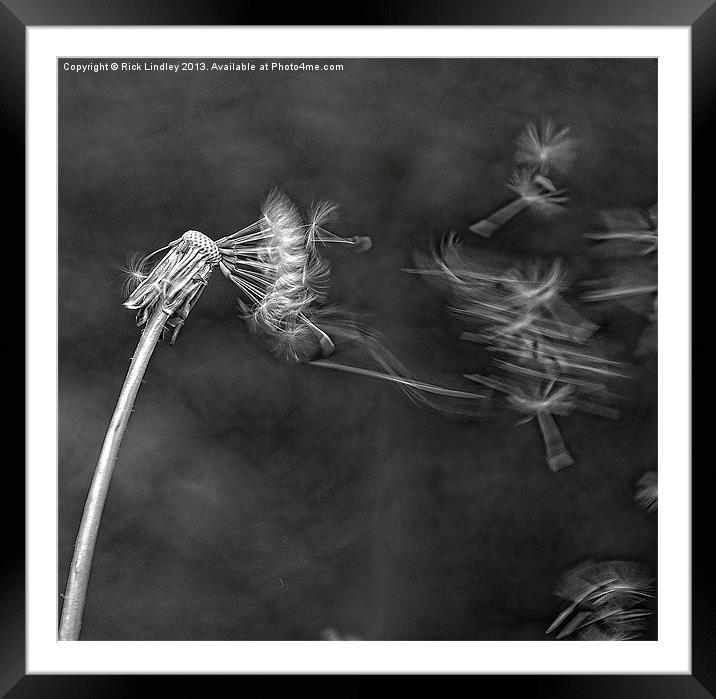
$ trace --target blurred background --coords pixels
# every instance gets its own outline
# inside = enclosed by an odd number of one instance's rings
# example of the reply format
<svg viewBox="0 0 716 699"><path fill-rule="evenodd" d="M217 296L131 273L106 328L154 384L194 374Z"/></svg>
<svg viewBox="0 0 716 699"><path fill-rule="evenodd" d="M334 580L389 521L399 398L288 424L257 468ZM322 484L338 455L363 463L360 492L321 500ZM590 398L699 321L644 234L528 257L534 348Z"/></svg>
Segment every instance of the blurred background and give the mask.
<svg viewBox="0 0 716 699"><path fill-rule="evenodd" d="M557 420L576 464L556 474L548 470L538 427L505 408L482 420L449 418L413 404L391 383L283 361L237 317L236 288L216 272L174 345L158 344L137 400L113 478L100 531L81 634L87 640L319 640L326 629L368 640L540 640L562 605L552 594L562 572L587 558L639 560L656 572L657 520L633 503L635 481L657 461L656 356L636 359L619 421L578 413ZM59 521L58 594L64 591L74 541L97 456L139 335L132 312L122 308L123 266L132 252L152 252L193 228L216 239L258 220L262 196L277 186L304 208L322 198L341 205L336 234L373 236L373 249L358 256L338 245L325 251L332 265L330 301L357 310L419 379L466 391L476 388L462 374L482 371L486 359L474 344L458 340L462 326L448 315L445 301L420 277L404 273L416 251L454 229L469 246L565 261L576 283L596 274L586 233L599 225L599 211L612 207L648 208L657 198L657 60L419 60L337 59L341 72L127 72L75 74L59 69ZM513 198L503 184L512 171L516 138L528 122L549 117L580 141L576 164L558 183L570 191L567 212L547 221L526 210L488 240L477 240L466 228ZM631 357L647 321L627 307L614 306L593 316L626 359Z"/></svg>

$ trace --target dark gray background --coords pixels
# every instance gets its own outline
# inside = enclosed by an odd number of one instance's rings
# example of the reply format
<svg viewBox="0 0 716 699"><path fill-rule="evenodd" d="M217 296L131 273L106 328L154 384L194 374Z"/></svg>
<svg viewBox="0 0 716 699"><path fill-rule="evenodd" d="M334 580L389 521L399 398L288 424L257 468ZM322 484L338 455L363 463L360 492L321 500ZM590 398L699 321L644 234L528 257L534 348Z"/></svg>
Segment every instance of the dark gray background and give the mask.
<svg viewBox="0 0 716 699"><path fill-rule="evenodd" d="M656 522L632 504L633 480L656 465L656 361L639 362L622 418L617 423L578 413L559 422L577 464L560 474L549 473L536 425L514 426L520 416L506 410L483 422L450 419L411 405L392 384L279 362L236 316L236 289L217 273L173 348L158 346L139 395L110 490L96 553L82 635L87 639L317 639L326 626L371 639L540 639L560 605L550 594L561 572L586 557L621 557L656 565ZM121 308L121 267L129 251L158 249L191 227L216 238L255 221L265 191L277 185L303 206L323 197L342 205L337 234L371 234L375 247L362 256L331 248L333 300L363 312L419 378L470 390L461 374L478 370L484 359L458 337L460 326L448 318L443 301L418 278L404 273L413 251L451 228L463 233L468 245L565 258L577 277L591 273L583 236L606 206L648 206L656 200L656 60L495 60L344 60L341 73L59 73L60 279L59 591L63 591L82 506L108 421L138 337L132 313ZM467 226L506 202L515 138L526 123L546 115L571 127L581 143L577 165L564 181L572 197L567 214L547 222L525 212L488 243L470 241ZM645 321L624 309L605 317L605 332L631 350Z"/></svg>

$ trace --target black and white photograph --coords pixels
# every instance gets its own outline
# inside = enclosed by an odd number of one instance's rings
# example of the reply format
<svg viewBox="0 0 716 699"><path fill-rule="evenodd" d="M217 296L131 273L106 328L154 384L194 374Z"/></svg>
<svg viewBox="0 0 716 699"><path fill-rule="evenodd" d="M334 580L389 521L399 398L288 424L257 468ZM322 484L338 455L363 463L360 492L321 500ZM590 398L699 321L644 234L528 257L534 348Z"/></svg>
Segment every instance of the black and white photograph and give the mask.
<svg viewBox="0 0 716 699"><path fill-rule="evenodd" d="M60 641L659 641L658 615L658 283L658 61L654 58L116 58L58 59L58 463L57 622Z"/></svg>
<svg viewBox="0 0 716 699"><path fill-rule="evenodd" d="M712 468L693 448L693 347L692 327L709 332L698 265L710 259L691 250L712 226L715 0L588 2L383 3L335 10L190 0L0 0L0 60L7 271L24 264L24 318L16 319L18 285L11 280L4 349L9 378L24 374L24 404L6 401L8 434L24 419L24 469L6 449L3 561L0 583L0 698L17 699L120 697L179 691L221 696L266 676L286 693L316 676L373 692L416 676L421 688L465 677L472 691L567 699L707 699L716 691L714 589L710 572Z"/></svg>

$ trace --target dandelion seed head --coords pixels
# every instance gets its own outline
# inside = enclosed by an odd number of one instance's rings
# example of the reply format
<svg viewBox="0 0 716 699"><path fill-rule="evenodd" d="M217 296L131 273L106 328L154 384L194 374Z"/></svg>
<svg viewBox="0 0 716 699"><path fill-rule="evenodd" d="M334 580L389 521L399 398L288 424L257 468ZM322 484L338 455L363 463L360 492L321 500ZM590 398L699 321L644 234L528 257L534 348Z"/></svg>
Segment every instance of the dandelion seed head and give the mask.
<svg viewBox="0 0 716 699"><path fill-rule="evenodd" d="M221 258L218 246L212 239L200 232L195 230L187 230L182 236L182 240L186 242L189 246L193 246L199 248L207 257L210 264L217 265Z"/></svg>
<svg viewBox="0 0 716 699"><path fill-rule="evenodd" d="M169 244L165 255L149 270L149 262L157 253L152 253L141 261L139 269L135 269L135 276L142 279L131 292L123 305L127 308L137 310L137 325L142 326L158 307L167 314L167 326L175 328L172 343L179 329L195 304L208 281L209 276L220 260L216 244L208 237L197 231L187 231L178 239Z"/></svg>

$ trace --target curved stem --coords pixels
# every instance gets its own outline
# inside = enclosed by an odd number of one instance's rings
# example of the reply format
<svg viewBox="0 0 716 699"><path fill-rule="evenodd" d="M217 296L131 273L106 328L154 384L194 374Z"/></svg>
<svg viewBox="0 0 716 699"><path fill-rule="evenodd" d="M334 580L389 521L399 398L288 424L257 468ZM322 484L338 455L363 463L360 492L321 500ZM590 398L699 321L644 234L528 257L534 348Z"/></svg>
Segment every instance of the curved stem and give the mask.
<svg viewBox="0 0 716 699"><path fill-rule="evenodd" d="M118 452L144 373L169 315L158 307L149 318L137 346L107 431L86 501L76 541L65 593L59 631L59 640L78 640L81 626L92 562L103 509Z"/></svg>

